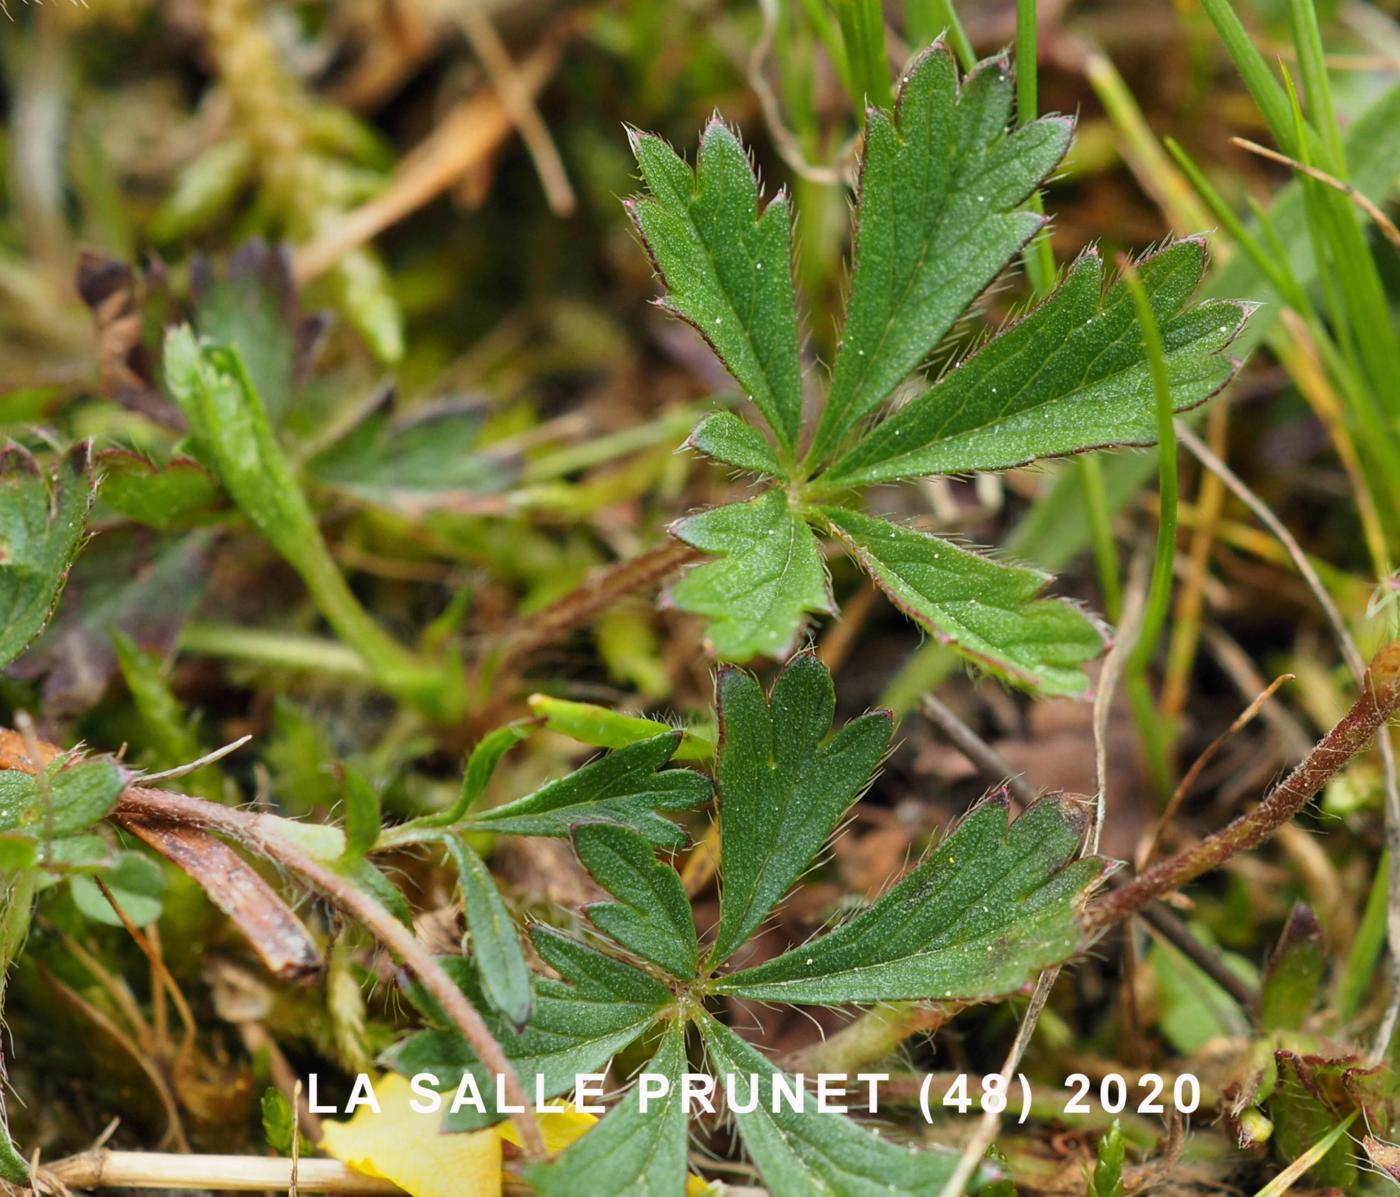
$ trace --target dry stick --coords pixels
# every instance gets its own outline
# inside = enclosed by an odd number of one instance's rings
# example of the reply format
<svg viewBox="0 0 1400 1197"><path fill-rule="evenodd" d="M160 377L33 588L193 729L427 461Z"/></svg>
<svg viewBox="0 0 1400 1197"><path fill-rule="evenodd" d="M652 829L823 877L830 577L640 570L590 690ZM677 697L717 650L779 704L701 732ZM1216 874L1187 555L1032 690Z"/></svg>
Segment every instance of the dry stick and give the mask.
<svg viewBox="0 0 1400 1197"><path fill-rule="evenodd" d="M1255 807L1196 845L1160 863L1092 903L1087 910L1086 926L1095 934L1142 909L1148 903L1178 889L1198 877L1259 844L1293 818L1332 777L1375 738L1400 705L1400 639L1383 647L1374 657L1364 679L1361 694L1343 718L1318 742L1301 763Z"/></svg>
<svg viewBox="0 0 1400 1197"><path fill-rule="evenodd" d="M362 924L409 967L437 1001L488 1071L502 1077L507 1097L524 1112L512 1115L529 1158L542 1158L546 1152L540 1129L513 1067L477 1010L418 939L381 905L330 868L288 842L266 815L225 807L196 798L133 786L124 791L114 815L122 823L162 822L197 826L231 837L283 867L313 887Z"/></svg>
<svg viewBox="0 0 1400 1197"><path fill-rule="evenodd" d="M1203 770L1215 757L1227 741L1249 724L1282 685L1294 679L1295 675L1286 673L1279 676L1254 698L1240 715L1200 753L1177 785L1168 803L1155 825L1152 834L1137 857L1136 865L1139 871L1147 867L1156 855L1163 834Z"/></svg>
<svg viewBox="0 0 1400 1197"><path fill-rule="evenodd" d="M1331 187L1343 194L1369 217L1395 249L1400 253L1400 231L1379 206L1352 185L1330 174L1246 138L1232 137L1231 143L1259 156L1289 167Z"/></svg>
<svg viewBox="0 0 1400 1197"><path fill-rule="evenodd" d="M521 77L488 14L474 2L469 2L460 8L459 20L464 33L485 70L493 88L530 154L551 210L557 216L570 216L576 208L576 200L561 158L548 129L534 102L535 87Z"/></svg>
<svg viewBox="0 0 1400 1197"><path fill-rule="evenodd" d="M699 551L679 542L668 542L608 568L534 615L507 641L496 669L503 675L511 665L576 628L629 593L657 584L676 569L702 557Z"/></svg>
<svg viewBox="0 0 1400 1197"><path fill-rule="evenodd" d="M1363 690L1366 685L1366 669L1358 649L1332 599L1300 545L1271 509L1181 421L1176 421L1177 438L1240 499L1280 541L1317 600L1331 626L1346 663ZM1383 1057L1400 1017L1400 777L1390 736L1382 731L1378 738L1385 798L1385 841L1389 853L1387 938L1391 959L1391 993L1370 1054L1373 1063Z"/></svg>
<svg viewBox="0 0 1400 1197"><path fill-rule="evenodd" d="M940 1191L939 1197L962 1197L988 1148L992 1145L1000 1126L1001 1114L987 1109L982 1115L954 1170ZM1061 970L1058 966L1041 973L1000 1075L1002 1090L1006 1092L1017 1070L1051 990Z"/></svg>
<svg viewBox="0 0 1400 1197"><path fill-rule="evenodd" d="M290 1189L294 1165L291 1159L235 1155L172 1154L149 1152L90 1150L40 1168L37 1179L78 1191L103 1188L259 1192ZM350 1195L384 1195L403 1194L395 1183L356 1172L336 1159L302 1159L296 1166L296 1185L301 1193L334 1193Z"/></svg>
<svg viewBox="0 0 1400 1197"><path fill-rule="evenodd" d="M933 694L929 693L921 700L920 710L944 735L951 743L970 760L986 780L1004 785L1022 806L1029 806L1039 798L1040 790L1022 773L1018 773L1010 763L952 710Z"/></svg>
<svg viewBox="0 0 1400 1197"><path fill-rule="evenodd" d="M454 108L424 141L402 160L384 191L353 210L294 253L293 271L300 285L323 273L347 254L450 188L462 176L489 159L513 128L508 111L494 91L484 91ZM517 80L532 91L541 88L559 59L559 48L551 42L534 51L516 71Z"/></svg>
<svg viewBox="0 0 1400 1197"><path fill-rule="evenodd" d="M1095 801L1091 827L1082 851L1086 854L1097 853L1107 809L1107 728L1112 699L1128 658L1137 642L1147 592L1146 557L1135 558L1117 639L1106 660L1094 704L1093 727L1095 746ZM1001 1128L1001 1112L985 1109L961 1154L956 1167L941 1191L940 1197L960 1197ZM1061 971L1060 965L1041 972L1000 1074L1004 1091L1018 1070L1042 1012Z"/></svg>

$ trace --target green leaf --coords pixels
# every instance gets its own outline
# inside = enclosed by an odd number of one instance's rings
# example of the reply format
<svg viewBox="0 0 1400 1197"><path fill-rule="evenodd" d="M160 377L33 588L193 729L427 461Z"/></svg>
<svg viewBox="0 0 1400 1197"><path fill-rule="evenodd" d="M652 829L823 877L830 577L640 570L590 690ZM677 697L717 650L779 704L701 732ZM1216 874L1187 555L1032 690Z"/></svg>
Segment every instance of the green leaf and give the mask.
<svg viewBox="0 0 1400 1197"><path fill-rule="evenodd" d="M627 950L682 979L694 979L697 970L698 946L690 902L675 868L657 861L652 845L640 835L623 828L596 824L574 829L574 850L596 882L620 901L616 903L593 903L584 908L591 922Z"/></svg>
<svg viewBox="0 0 1400 1197"><path fill-rule="evenodd" d="M444 834L442 840L452 856L459 876L465 920L471 939L472 955L477 967L483 990L492 1007L519 1028L530 1016L532 998L529 973L515 924L487 867L473 848L460 836Z"/></svg>
<svg viewBox="0 0 1400 1197"><path fill-rule="evenodd" d="M578 1075L603 1071L611 1057L634 1041L674 1000L669 988L635 967L613 959L540 924L532 928L532 940L540 955L564 980L534 977L534 1008L529 1022L518 1030L487 1007L476 967L462 958L446 958L440 962L477 1007L520 1075L532 1078L538 1074L546 1098L574 1089ZM444 1092L456 1090L464 1073L472 1074L490 1110L495 1083L458 1033L434 1028L413 1034L391 1054L394 1068L405 1075L427 1072L438 1078L435 1087ZM465 1108L445 1115L444 1131L472 1129L500 1119ZM405 990L412 1001L431 1020L442 1026L446 1021L436 1003L414 982Z"/></svg>
<svg viewBox="0 0 1400 1197"><path fill-rule="evenodd" d="M151 220L148 231L153 241L165 244L199 233L218 219L234 202L251 177L255 162L253 151L247 141L234 137L226 137L201 150L178 172L168 195Z"/></svg>
<svg viewBox="0 0 1400 1197"><path fill-rule="evenodd" d="M1096 1162L1088 1197L1124 1197L1125 1189L1122 1175L1125 1155L1125 1147L1120 1120L1115 1118L1097 1146Z"/></svg>
<svg viewBox="0 0 1400 1197"><path fill-rule="evenodd" d="M655 812L690 810L704 803L711 796L710 782L700 774L685 768L657 772L672 757L681 739L681 732L672 731L612 752L522 798L471 816L469 827L503 834L565 836L577 825L600 823L629 827L659 846L678 848L688 842L684 831Z"/></svg>
<svg viewBox="0 0 1400 1197"><path fill-rule="evenodd" d="M27 450L11 442L0 451L0 668L5 667L33 642L54 612L83 532L95 492L91 445L85 441L68 451L50 480Z"/></svg>
<svg viewBox="0 0 1400 1197"><path fill-rule="evenodd" d="M1070 142L1071 122L1062 118L1042 118L1007 134L1014 85L1005 57L983 63L959 85L952 54L939 42L918 57L902 82L894 116L873 109L869 112L860 188L851 296L829 393L809 459L820 464L829 458L850 430L896 389L1042 225L1044 218L1020 206L1061 159Z"/></svg>
<svg viewBox="0 0 1400 1197"><path fill-rule="evenodd" d="M717 768L723 877L720 925L708 959L711 966L723 962L751 935L823 847L845 812L865 789L890 742L891 718L882 712L854 719L832 736L835 696L831 675L813 654L805 653L794 658L775 681L769 702L756 678L743 671L727 667L720 673L717 692L721 744Z"/></svg>
<svg viewBox="0 0 1400 1197"><path fill-rule="evenodd" d="M201 344L187 325L168 332L163 360L166 382L186 417L202 459L213 465L226 488L251 522L293 564L305 562L308 552L321 546L319 529L290 465L274 435L263 406L236 349Z"/></svg>
<svg viewBox="0 0 1400 1197"><path fill-rule="evenodd" d="M29 1164L16 1149L10 1137L7 1118L0 1103L0 1179L15 1185L27 1185L30 1178Z"/></svg>
<svg viewBox="0 0 1400 1197"><path fill-rule="evenodd" d="M367 779L356 769L343 765L339 767L342 783L341 790L344 809L345 850L342 860L343 864L350 865L359 860L374 847L379 838L381 827L380 798Z"/></svg>
<svg viewBox="0 0 1400 1197"><path fill-rule="evenodd" d="M954 649L1007 680L1051 694L1081 694L1090 682L1080 667L1104 650L1104 636L1096 624L1068 600L1036 598L1052 577L1036 569L999 563L942 539L843 508L827 508L822 512L856 559L900 609Z"/></svg>
<svg viewBox="0 0 1400 1197"><path fill-rule="evenodd" d="M1078 258L1055 293L872 431L823 477L831 485L847 486L929 475L1000 469L1104 446L1156 443L1154 392L1132 295L1121 279L1102 295L1103 262L1092 249ZM1137 268L1161 333L1174 409L1181 412L1202 403L1229 382L1240 363L1224 353L1253 308L1233 301L1212 301L1185 307L1206 267L1205 241L1193 238L1174 243L1142 260Z"/></svg>
<svg viewBox="0 0 1400 1197"><path fill-rule="evenodd" d="M345 436L316 457L309 470L320 481L342 493L404 515L419 515L432 510L471 510L481 499L504 492L519 474L519 463L476 446L487 411L480 403L450 402L432 405L394 418L385 410L373 411Z"/></svg>
<svg viewBox="0 0 1400 1197"><path fill-rule="evenodd" d="M1106 862L1096 857L1076 860L1087 817L1066 799L1041 799L1008 825L1008 801L1000 794L973 807L953 832L898 884L843 926L768 962L718 979L714 991L755 1000L810 1004L836 1004L906 999L981 1000L1011 993L1046 968L1069 960L1085 944L1080 915L1087 892L1103 874Z"/></svg>
<svg viewBox="0 0 1400 1197"><path fill-rule="evenodd" d="M687 1118L681 1099L682 1078L686 1068L683 1020L671 1022L657 1051L642 1072L666 1079L668 1087L663 1095L649 1094L647 1108L642 1110L641 1086L636 1084L596 1127L592 1128L551 1163L527 1168L526 1177L541 1197L682 1197L685 1191L688 1136Z"/></svg>
<svg viewBox="0 0 1400 1197"><path fill-rule="evenodd" d="M544 720L549 729L591 746L616 749L675 730L672 726L659 720L625 714L597 704L574 701L538 693L530 696L528 702L533 713ZM677 761L702 761L712 759L715 750L713 725L701 723L682 728L682 739L673 759Z"/></svg>
<svg viewBox="0 0 1400 1197"><path fill-rule="evenodd" d="M1294 906L1265 972L1260 993L1259 1025L1267 1031L1298 1030L1314 1008L1321 989L1326 957L1320 926L1310 907L1300 903Z"/></svg>
<svg viewBox="0 0 1400 1197"><path fill-rule="evenodd" d="M189 458L175 458L162 467L129 449L104 449L97 458L102 474L101 497L103 503L135 522L151 527L163 529L188 525L207 513L219 500L219 488L206 470Z"/></svg>
<svg viewBox="0 0 1400 1197"><path fill-rule="evenodd" d="M500 760L510 748L528 738L532 729L525 722L513 722L491 730L473 747L465 768L461 793L456 802L446 810L411 821L409 827L448 827L459 823L479 802Z"/></svg>
<svg viewBox="0 0 1400 1197"><path fill-rule="evenodd" d="M803 518L792 510L784 493L774 488L747 502L717 507L679 521L670 530L678 539L703 551L721 555L719 560L694 566L669 591L669 600L680 608L711 619L706 643L717 656L740 661L759 655L785 657L799 638L808 612L833 612L835 607L819 545Z"/></svg>
<svg viewBox="0 0 1400 1197"><path fill-rule="evenodd" d="M756 1107L744 1113L730 1108L741 1138L772 1197L922 1197L939 1192L958 1162L958 1153L942 1149L912 1151L883 1139L844 1115L812 1110L812 1094L807 1094L807 1108L795 1112L775 1083L781 1072L752 1046L708 1015L697 1022L720 1087L733 1084L739 1104L747 1105L757 1097Z"/></svg>
<svg viewBox="0 0 1400 1197"><path fill-rule="evenodd" d="M734 133L716 117L704 130L694 173L664 141L652 135L630 130L631 143L649 195L629 201L628 209L669 292L660 305L698 328L766 419L788 457L798 438L802 399L796 314L791 271L791 213L786 195L781 192L760 211L758 183L746 153Z"/></svg>
<svg viewBox="0 0 1400 1197"><path fill-rule="evenodd" d="M261 1118L265 1138L270 1148L281 1155L288 1156L292 1154L296 1132L294 1114L291 1104L282 1092L276 1088L269 1086L263 1093L260 1104Z"/></svg>
<svg viewBox="0 0 1400 1197"><path fill-rule="evenodd" d="M41 777L14 769L0 771L0 831L23 830L38 838L54 838L80 832L103 818L115 805L125 784L124 774L120 767L110 761L92 760L73 763L61 759L50 764Z"/></svg>
<svg viewBox="0 0 1400 1197"><path fill-rule="evenodd" d="M206 268L196 272L193 284L195 303L193 323L201 338L209 343L228 346L235 351L269 419L279 426L292 405L297 364L298 312L290 257L284 248L270 246L258 238L239 245L231 254L223 272L216 274Z"/></svg>
<svg viewBox="0 0 1400 1197"><path fill-rule="evenodd" d="M128 851L120 853L116 866L102 874L102 880L108 888L117 904L135 926L142 927L156 921L161 913L165 882L164 874L159 864L139 852ZM124 925L91 876L78 874L70 879L70 886L75 905L88 918L106 925L119 927Z"/></svg>
<svg viewBox="0 0 1400 1197"><path fill-rule="evenodd" d="M749 472L779 479L784 472L768 440L750 424L730 411L719 411L705 418L692 432L686 444L717 461Z"/></svg>

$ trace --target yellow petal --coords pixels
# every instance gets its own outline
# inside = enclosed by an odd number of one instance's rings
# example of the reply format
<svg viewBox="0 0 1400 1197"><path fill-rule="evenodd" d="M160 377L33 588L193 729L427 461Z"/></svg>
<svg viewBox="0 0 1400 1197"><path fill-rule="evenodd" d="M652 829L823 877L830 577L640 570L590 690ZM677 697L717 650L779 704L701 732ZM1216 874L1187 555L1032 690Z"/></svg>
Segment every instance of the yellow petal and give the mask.
<svg viewBox="0 0 1400 1197"><path fill-rule="evenodd" d="M571 1144L599 1120L595 1115L579 1112L570 1106L559 1110L540 1113L537 1117L546 1148L552 1154L562 1150ZM523 1145L513 1122L506 1121L498 1126L501 1139L519 1146Z"/></svg>
<svg viewBox="0 0 1400 1197"><path fill-rule="evenodd" d="M374 1082L381 1113L362 1105L347 1122L327 1121L323 1126L322 1149L357 1171L395 1183L413 1197L500 1197L502 1185L502 1150L497 1128L467 1133L444 1134L439 1130L443 1115L418 1113L409 1105L413 1095L407 1078L390 1073Z"/></svg>

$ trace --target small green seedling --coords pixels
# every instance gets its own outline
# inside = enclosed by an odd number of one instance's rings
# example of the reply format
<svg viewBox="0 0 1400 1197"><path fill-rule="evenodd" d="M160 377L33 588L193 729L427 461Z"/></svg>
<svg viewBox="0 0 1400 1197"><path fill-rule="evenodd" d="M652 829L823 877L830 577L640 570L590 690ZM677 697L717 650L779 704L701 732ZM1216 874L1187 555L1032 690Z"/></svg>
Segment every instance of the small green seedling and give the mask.
<svg viewBox="0 0 1400 1197"><path fill-rule="evenodd" d="M773 1195L936 1193L957 1162L956 1152L914 1150L889 1142L842 1115L774 1103L774 1088L794 1082L716 1016L725 999L814 1006L928 999L968 1003L1003 996L1076 953L1086 941L1081 915L1086 897L1104 873L1104 860L1080 856L1085 818L1080 806L1056 798L1039 801L1012 822L1003 799L983 800L890 891L835 928L762 964L733 967L733 960L815 859L868 785L890 745L891 721L886 712L867 714L834 731L835 694L830 674L812 653L795 656L766 694L753 675L731 666L720 671L717 689L721 917L712 934L701 938L680 876L654 849L677 846L681 832L655 813L681 804L653 803L643 818L562 802L584 776L653 741L606 755L550 789L479 816L501 830L554 832L567 820L578 855L609 900L584 909L602 942L596 945L540 923L530 929L534 949L560 980L530 974L531 1013L523 1028L500 1014L491 961L483 952L442 962L478 1007L520 1074L537 1078L546 1097L570 1091L581 1074L603 1072L611 1058L643 1038L655 1051L644 1071L669 1078L668 1098L643 1108L636 1088L557 1161L531 1169L530 1179L545 1195L680 1194L684 1191L689 1120L678 1098L692 1026L721 1093L732 1081L739 1099L730 1103L739 1135ZM433 1027L413 1035L393 1052L393 1065L408 1075L431 1074L445 1092L455 1092L469 1073L481 1094L494 1083L429 995L415 986L410 994ZM648 792L688 793L704 779L688 769L645 772ZM469 1106L446 1115L445 1129L467 1129L488 1120Z"/></svg>
<svg viewBox="0 0 1400 1197"><path fill-rule="evenodd" d="M709 643L719 657L735 660L790 652L810 614L836 610L817 534L835 538L903 612L964 656L1013 683L1053 694L1079 693L1088 685L1082 666L1104 647L1101 625L1069 602L1038 597L1050 578L1037 570L1001 563L943 539L864 513L860 497L871 485L1008 468L1107 446L1153 444L1157 439L1151 370L1132 296L1122 280L1103 291L1103 263L1092 249L1077 258L1050 297L932 382L919 367L1044 223L1029 201L1070 146L1072 121L1048 116L1008 132L1014 85L1006 58L991 59L961 80L949 50L935 42L903 75L892 110L869 110L855 219L854 264L844 325L819 415L809 415L818 371L804 368L792 272L791 205L783 192L764 205L750 160L734 132L716 117L704 131L693 171L661 138L633 131L630 138L647 192L628 207L668 293L659 304L700 331L737 381L767 431L726 410L705 418L687 443L710 457L762 480L757 497L693 514L672 526L673 535L717 558L693 568L669 593L675 605L709 619ZM1195 237L1166 245L1136 265L1161 334L1173 407L1180 412L1202 403L1227 383L1241 364L1224 353L1251 309L1231 300L1188 305L1207 261L1204 241Z"/></svg>

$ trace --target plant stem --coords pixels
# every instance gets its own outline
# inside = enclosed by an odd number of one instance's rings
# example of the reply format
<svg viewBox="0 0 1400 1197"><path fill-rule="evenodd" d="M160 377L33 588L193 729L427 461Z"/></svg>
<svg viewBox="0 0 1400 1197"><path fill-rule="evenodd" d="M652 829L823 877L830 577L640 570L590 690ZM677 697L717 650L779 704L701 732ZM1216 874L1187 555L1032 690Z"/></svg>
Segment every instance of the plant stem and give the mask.
<svg viewBox="0 0 1400 1197"><path fill-rule="evenodd" d="M1099 578L1105 613L1114 624L1118 623L1123 607L1123 591L1116 549L1112 531L1110 509L1104 485L1102 466L1099 457L1093 453L1080 455L1076 462L1089 521L1091 545Z"/></svg>
<svg viewBox="0 0 1400 1197"><path fill-rule="evenodd" d="M1088 907L1086 924L1095 933L1142 909L1148 903L1182 886L1264 841L1297 814L1328 781L1373 740L1400 706L1400 639L1383 647L1374 657L1366 673L1361 693L1346 715L1318 742L1303 761L1253 809L1191 848L1150 868L1117 890L1106 894Z"/></svg>
<svg viewBox="0 0 1400 1197"><path fill-rule="evenodd" d="M120 823L167 823L198 827L228 836L288 870L360 922L415 973L488 1071L502 1077L508 1099L525 1112L512 1115L529 1158L542 1158L546 1153L540 1129L514 1068L477 1010L415 935L378 902L333 869L310 856L287 839L274 816L219 806L197 798L134 786L124 792L114 813Z"/></svg>
<svg viewBox="0 0 1400 1197"><path fill-rule="evenodd" d="M338 641L317 637L235 625L190 621L181 628L178 643L179 651L244 661L271 667L319 673L360 680L369 680L369 672L363 658L352 649Z"/></svg>
<svg viewBox="0 0 1400 1197"><path fill-rule="evenodd" d="M1125 666L1127 691L1157 791L1165 798L1171 791L1170 770L1167 757L1167 738L1149 688L1147 673L1165 622L1171 598L1173 564L1175 559L1178 494L1176 438L1172 397L1160 333L1152 307L1134 266L1125 259L1122 263L1122 276L1135 303L1153 387L1159 462L1159 524L1153 570L1140 631Z"/></svg>
<svg viewBox="0 0 1400 1197"><path fill-rule="evenodd" d="M71 1156L40 1168L41 1175L74 1190L107 1189L214 1190L228 1192L292 1191L293 1184L293 1160L246 1155L206 1155L104 1150L98 1149ZM357 1195L402 1194L402 1190L393 1182L359 1173L339 1161L330 1159L299 1159L294 1186L300 1192Z"/></svg>
<svg viewBox="0 0 1400 1197"><path fill-rule="evenodd" d="M964 71L971 71L977 63L976 53L958 16L952 0L930 0L926 5L921 5L925 10L925 24L934 29L942 29L951 44Z"/></svg>

